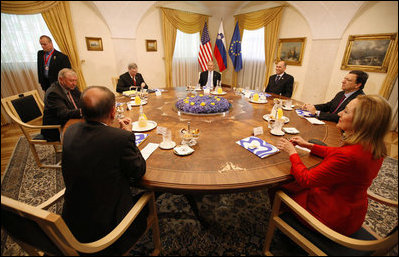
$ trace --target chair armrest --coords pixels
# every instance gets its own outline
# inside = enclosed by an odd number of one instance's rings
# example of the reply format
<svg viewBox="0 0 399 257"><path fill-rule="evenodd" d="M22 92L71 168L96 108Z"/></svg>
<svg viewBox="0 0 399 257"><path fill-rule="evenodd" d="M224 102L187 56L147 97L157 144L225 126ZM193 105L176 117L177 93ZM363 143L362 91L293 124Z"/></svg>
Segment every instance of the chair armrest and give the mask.
<svg viewBox="0 0 399 257"><path fill-rule="evenodd" d="M38 208L42 209L46 209L53 204L59 200L60 200L60 198L64 196L65 190L65 188L63 189L53 196L41 204L37 206Z"/></svg>
<svg viewBox="0 0 399 257"><path fill-rule="evenodd" d="M387 205L387 206L398 207L398 201L391 200L384 197L378 195L369 190L367 190L367 194L369 198L380 203Z"/></svg>
<svg viewBox="0 0 399 257"><path fill-rule="evenodd" d="M72 247L78 251L84 253L94 253L102 250L106 248L112 244L122 236L125 231L126 231L136 218L145 206L147 204L155 199L153 192L145 192L140 198L131 209L120 223L108 234L102 238L96 241L88 243L80 243L73 235L67 227L64 228L67 238L65 238Z"/></svg>
<svg viewBox="0 0 399 257"><path fill-rule="evenodd" d="M333 241L341 244L347 247L365 251L375 250L376 241L379 241L381 243L388 239L376 240L360 240L351 238L337 232L331 229L314 217L305 209L297 203L285 193L279 190L276 194L276 198L278 197L293 211L304 220L312 227L319 232L328 238Z"/></svg>

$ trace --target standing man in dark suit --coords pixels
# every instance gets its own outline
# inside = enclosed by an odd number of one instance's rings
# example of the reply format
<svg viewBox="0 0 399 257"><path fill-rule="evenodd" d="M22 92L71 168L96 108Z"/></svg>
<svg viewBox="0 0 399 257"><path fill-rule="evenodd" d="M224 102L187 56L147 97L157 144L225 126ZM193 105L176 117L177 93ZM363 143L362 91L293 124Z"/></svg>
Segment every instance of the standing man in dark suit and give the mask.
<svg viewBox="0 0 399 257"><path fill-rule="evenodd" d="M213 87L213 88L217 86L217 81L220 81L221 79L221 75L219 72L215 71L214 70L214 65L213 61L209 61L207 64L208 71L201 72L199 81L198 83L200 84L201 88L205 86L206 86L209 88Z"/></svg>
<svg viewBox="0 0 399 257"><path fill-rule="evenodd" d="M294 80L294 77L286 73L285 72L286 68L286 64L285 61L281 61L276 64L276 74L273 75L269 77L269 81L267 86L265 92L272 93L288 97L292 96Z"/></svg>
<svg viewBox="0 0 399 257"><path fill-rule="evenodd" d="M321 120L324 120L338 122L339 118L338 113L344 110L346 106L351 100L356 98L359 95L364 95L363 89L368 78L368 74L362 71L358 70L352 70L345 76L342 82L342 90L329 102L322 104L315 105L309 104L303 105L302 109L309 111Z"/></svg>
<svg viewBox="0 0 399 257"><path fill-rule="evenodd" d="M132 123L130 118L118 120L120 128L111 127L115 117L115 95L108 88L100 86L93 86L85 89L82 94L81 103L83 115L85 122L75 123L67 129L63 140L62 163L62 172L66 188L62 216L73 234L80 242L89 242L98 240L113 230L127 214L138 199L143 193L132 195L130 187L135 185L146 172L146 163L135 143L135 135L132 131ZM140 235L145 231L148 211L143 210L125 233L114 245L115 254L121 254L124 250L124 244L129 245Z"/></svg>
<svg viewBox="0 0 399 257"><path fill-rule="evenodd" d="M77 87L77 75L72 69L64 68L58 73L58 80L52 84L46 92L44 99L43 125L64 125L69 119L82 117L82 113L79 102L81 93ZM41 133L47 141L56 141L60 140L59 129L42 129Z"/></svg>
<svg viewBox="0 0 399 257"><path fill-rule="evenodd" d="M50 87L53 82L57 81L59 71L64 68L71 68L70 62L67 56L60 52L54 49L51 38L45 35L41 36L39 41L43 49L43 50L38 51L37 59L38 71L38 78L42 88L45 91Z"/></svg>
<svg viewBox="0 0 399 257"><path fill-rule="evenodd" d="M128 72L124 73L125 74L120 75L117 85L116 91L120 93L124 92L122 91L136 90L140 91L142 89L140 88L148 89L148 85L145 82L141 74L137 72L138 68L136 63L130 63L128 66Z"/></svg>

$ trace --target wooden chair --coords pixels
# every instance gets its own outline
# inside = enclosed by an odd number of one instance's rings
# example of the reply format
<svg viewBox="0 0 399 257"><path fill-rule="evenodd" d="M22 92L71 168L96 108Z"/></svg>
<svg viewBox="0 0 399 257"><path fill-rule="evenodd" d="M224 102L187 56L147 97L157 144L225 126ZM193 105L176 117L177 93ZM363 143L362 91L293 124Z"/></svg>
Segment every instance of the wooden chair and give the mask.
<svg viewBox="0 0 399 257"><path fill-rule="evenodd" d="M294 81L292 94L291 97L292 98L294 98L294 96L297 90L298 86L298 81Z"/></svg>
<svg viewBox="0 0 399 257"><path fill-rule="evenodd" d="M112 84L115 91L116 91L117 85L119 78L120 77L111 77Z"/></svg>
<svg viewBox="0 0 399 257"><path fill-rule="evenodd" d="M61 125L42 125L44 104L36 90L25 92L25 93L4 98L1 99L2 106L7 114L21 129L29 144L32 153L37 165L41 168L61 168L60 162L54 165L48 164L43 164L40 159L37 151L35 145L53 145L56 153L58 145L59 149L62 145L61 141L48 142L40 133L40 129L58 129L61 136L62 134ZM31 136L32 129L35 130L39 130L39 134L35 136ZM34 125L39 124L41 125Z"/></svg>
<svg viewBox="0 0 399 257"><path fill-rule="evenodd" d="M384 238L380 237L364 224L361 229L349 237L336 232L325 225L318 220L286 194L282 191L278 191L275 196L264 247L264 254L269 256L273 255L270 251L270 247L275 228L279 229L307 252L311 255L343 255L347 256L360 255L381 255L387 252L398 243L398 234L397 227ZM379 196L369 191L368 196L372 199L389 206L398 207L398 202L392 201ZM318 232L312 230L305 226L290 212L293 211ZM280 206L282 202L291 210L286 212L280 212Z"/></svg>
<svg viewBox="0 0 399 257"><path fill-rule="evenodd" d="M60 215L56 214L45 209L51 206L64 195L65 189L64 189L45 202L35 207L1 195L1 212L2 226L13 239L30 255L36 256L45 254L50 255L80 255L80 253L91 254L97 253L105 249L114 243L123 234L146 205L149 204L149 215L147 221L147 228L143 235L152 227L152 235L155 248L151 255L159 255L161 247L160 236L154 196L154 192L146 192L136 203L114 230L102 238L96 241L88 243L82 243L77 240L71 232ZM136 242L132 242L132 245L126 253L132 249Z"/></svg>

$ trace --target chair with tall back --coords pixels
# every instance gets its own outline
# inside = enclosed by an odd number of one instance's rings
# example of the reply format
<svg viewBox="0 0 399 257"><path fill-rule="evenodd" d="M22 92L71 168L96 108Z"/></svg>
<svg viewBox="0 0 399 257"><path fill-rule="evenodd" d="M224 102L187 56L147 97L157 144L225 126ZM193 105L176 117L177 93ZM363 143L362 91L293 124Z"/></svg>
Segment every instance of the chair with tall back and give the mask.
<svg viewBox="0 0 399 257"><path fill-rule="evenodd" d="M1 195L1 214L2 226L8 234L12 238L30 255L68 255L95 254L101 251L106 250L117 240L120 238L147 204L149 205L149 214L147 220L147 228L143 235L151 228L154 247L153 255L159 255L161 248L159 229L155 203L155 197L153 192L148 192L144 193L119 224L108 234L102 238L96 241L88 243L82 243L77 240L71 232L61 216L55 213L45 210L50 207L64 195L65 189L64 189L45 202L35 207ZM137 241L132 243L125 253L129 253Z"/></svg>
<svg viewBox="0 0 399 257"><path fill-rule="evenodd" d="M349 237L341 234L331 229L322 223L285 193L282 191L278 191L275 196L264 247L264 254L269 256L274 255L270 252L270 248L274 232L276 227L307 252L311 255L342 255L346 256L363 255L382 255L386 253L398 243L398 234L397 225L388 235L383 238L379 236L364 224L359 230ZM376 201L391 207L398 207L398 202L387 199L368 191L368 197ZM315 230L312 230L296 218L293 212L300 217ZM282 203L291 211L280 212L280 207Z"/></svg>
<svg viewBox="0 0 399 257"><path fill-rule="evenodd" d="M61 140L52 142L48 142L40 133L40 129L58 129L61 136L62 134L61 125L42 125L44 104L36 90L32 90L21 94L3 98L1 100L2 106L7 114L21 129L29 144L32 153L37 165L41 168L61 168L60 163L54 164L43 164L40 159L35 145L53 145L56 153L57 151L57 146L62 146ZM39 129L39 134L33 137L30 133Z"/></svg>

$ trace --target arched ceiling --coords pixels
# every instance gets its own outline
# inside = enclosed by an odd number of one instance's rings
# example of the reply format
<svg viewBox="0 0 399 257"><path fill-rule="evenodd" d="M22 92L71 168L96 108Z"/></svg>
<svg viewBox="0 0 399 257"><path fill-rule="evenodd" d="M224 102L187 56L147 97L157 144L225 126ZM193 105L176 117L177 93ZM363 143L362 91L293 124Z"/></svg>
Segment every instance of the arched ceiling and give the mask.
<svg viewBox="0 0 399 257"><path fill-rule="evenodd" d="M132 39L136 38L136 30L139 23L144 14L153 6L161 6L195 12L223 18L229 15L254 11L286 4L290 5L298 11L305 19L308 23L311 30L313 39L340 39L348 25L364 3L366 1L92 1L93 5L96 6L106 22L113 38L123 38Z"/></svg>

